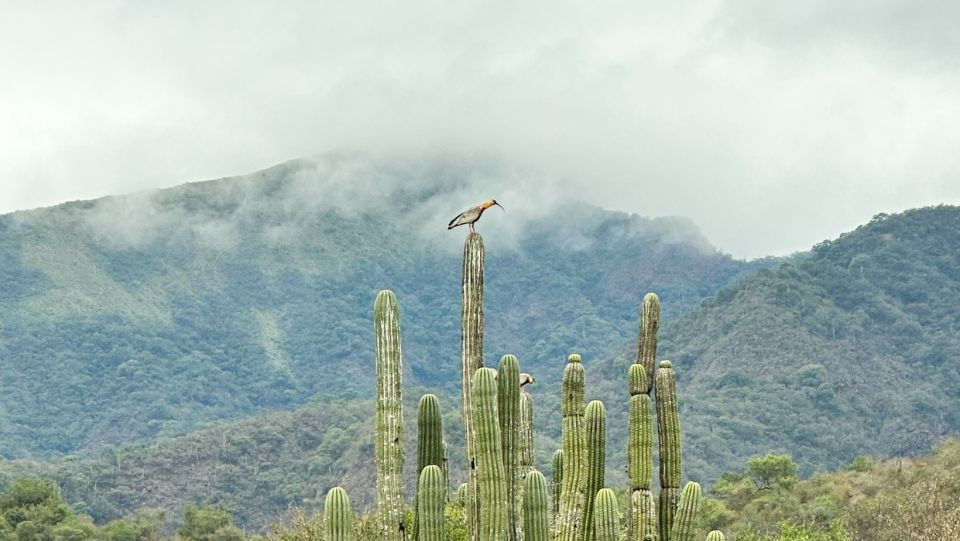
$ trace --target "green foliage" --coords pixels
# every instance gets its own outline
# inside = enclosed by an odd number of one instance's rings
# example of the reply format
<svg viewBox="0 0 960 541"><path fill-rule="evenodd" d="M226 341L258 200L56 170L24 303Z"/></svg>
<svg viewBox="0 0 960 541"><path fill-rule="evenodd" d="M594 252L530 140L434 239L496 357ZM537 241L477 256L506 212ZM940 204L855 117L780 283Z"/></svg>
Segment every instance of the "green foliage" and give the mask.
<svg viewBox="0 0 960 541"><path fill-rule="evenodd" d="M225 509L207 504L200 506L189 504L184 508L184 522L177 532L181 538L191 541L243 541L244 537L243 532L233 525L232 514Z"/></svg>
<svg viewBox="0 0 960 541"><path fill-rule="evenodd" d="M129 517L109 522L101 528L99 537L105 541L158 541L161 537L161 525L164 519L164 513L161 511L145 509L140 511Z"/></svg>
<svg viewBox="0 0 960 541"><path fill-rule="evenodd" d="M762 490L775 487L789 489L797 480L796 476L797 466L789 455L778 455L768 452L765 456L750 458L747 463L747 473L758 489Z"/></svg>
<svg viewBox="0 0 960 541"><path fill-rule="evenodd" d="M750 532L745 532L738 534L737 541L852 541L852 538L840 522L833 523L827 531L813 529L788 522L781 522L779 526L779 532L775 535L767 535L757 534Z"/></svg>

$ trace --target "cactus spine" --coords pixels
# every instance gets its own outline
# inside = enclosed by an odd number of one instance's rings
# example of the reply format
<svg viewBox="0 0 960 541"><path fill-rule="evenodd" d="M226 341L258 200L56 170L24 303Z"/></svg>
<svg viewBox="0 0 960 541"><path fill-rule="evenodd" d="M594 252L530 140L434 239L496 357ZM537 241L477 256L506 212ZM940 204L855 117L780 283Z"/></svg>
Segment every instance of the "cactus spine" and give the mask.
<svg viewBox="0 0 960 541"><path fill-rule="evenodd" d="M403 464L402 367L398 304L392 291L384 290L377 295L374 308L376 347L377 398L376 405L376 444L375 448L377 479L378 526L383 537L389 541L403 541L404 502L402 476Z"/></svg>
<svg viewBox="0 0 960 541"><path fill-rule="evenodd" d="M659 527L661 540L669 540L673 524L673 518L679 496L681 477L681 439L675 377L670 361L660 361L660 366L656 373L656 400L661 492L659 498Z"/></svg>
<svg viewBox="0 0 960 541"><path fill-rule="evenodd" d="M628 538L640 540L644 535L657 533L655 507L651 489L652 477L653 416L650 396L646 393L649 388L646 372L641 364L632 364L628 370L630 401L627 457L630 488L630 501L628 516Z"/></svg>
<svg viewBox="0 0 960 541"><path fill-rule="evenodd" d="M614 492L610 489L605 488L598 491L595 496L595 506L593 514L593 521L592 528L595 532L595 537L597 541L619 541L620 527L618 513L618 503Z"/></svg>
<svg viewBox="0 0 960 541"><path fill-rule="evenodd" d="M652 292L646 294L643 299L639 329L638 350L635 364L641 365L648 376L654 374L657 345L657 336L660 318L660 301L658 296ZM648 380L646 388L642 391L649 395L652 381Z"/></svg>
<svg viewBox="0 0 960 541"><path fill-rule="evenodd" d="M706 541L725 541L725 535L721 531L717 530L713 530L707 534Z"/></svg>
<svg viewBox="0 0 960 541"><path fill-rule="evenodd" d="M470 500L472 502L467 512L468 523L472 541L477 541L480 510L477 483L475 442L473 433L470 383L476 371L483 366L483 334L484 328L483 297L484 245L482 237L475 233L470 233L465 240L462 271L461 338L461 375L463 406L463 420L465 432L468 470L468 483L472 494Z"/></svg>
<svg viewBox="0 0 960 541"><path fill-rule="evenodd" d="M523 488L523 529L524 541L547 541L550 535L549 528L548 506L546 481L543 475L537 470L532 470L525 477Z"/></svg>
<svg viewBox="0 0 960 541"><path fill-rule="evenodd" d="M699 484L695 482L688 482L684 487L681 493L675 516L671 534L670 541L693 541L694 537L694 531L696 527L696 518L699 512L701 493L701 488Z"/></svg>
<svg viewBox="0 0 960 541"><path fill-rule="evenodd" d="M562 449L557 449L554 454L552 460L552 512L555 517L559 512L559 507L561 496L561 492L563 476L563 453Z"/></svg>
<svg viewBox="0 0 960 541"><path fill-rule="evenodd" d="M416 530L421 541L444 541L444 511L446 495L446 482L442 470L436 465L430 464L423 469L419 477L416 510Z"/></svg>
<svg viewBox="0 0 960 541"><path fill-rule="evenodd" d="M586 446L587 465L585 485L585 500L583 510L583 526L580 537L584 541L593 541L597 538L593 520L594 508L594 503L597 493L603 488L605 467L605 437L606 415L604 404L600 401L594 400L587 405L585 414L586 434L585 440Z"/></svg>
<svg viewBox="0 0 960 541"><path fill-rule="evenodd" d="M509 528L507 540L514 541L520 539L520 494L522 475L520 471L520 389L519 366L517 358L512 355L504 355L500 361L497 380L498 389L497 393L498 413L501 442L502 460L506 478Z"/></svg>
<svg viewBox="0 0 960 541"><path fill-rule="evenodd" d="M507 481L502 460L501 439L497 410L497 385L491 370L482 368L477 370L471 384L471 400L477 482L479 490L479 541L501 541L507 538L508 522L508 514Z"/></svg>
<svg viewBox="0 0 960 541"><path fill-rule="evenodd" d="M418 479L425 468L430 465L445 467L445 445L442 439L442 423L438 398L432 394L426 394L421 397L418 407L417 462L417 471ZM413 504L415 515L412 538L419 539L419 519L415 517L419 512L418 500L420 496L420 491L418 491ZM444 472L444 484L447 477Z"/></svg>
<svg viewBox="0 0 960 541"><path fill-rule="evenodd" d="M563 399L561 408L563 417L562 433L563 457L563 476L559 510L556 528L556 541L574 541L579 538L578 534L581 527L583 507L585 457L583 424L584 406L584 371L579 354L571 354L564 370L563 383Z"/></svg>

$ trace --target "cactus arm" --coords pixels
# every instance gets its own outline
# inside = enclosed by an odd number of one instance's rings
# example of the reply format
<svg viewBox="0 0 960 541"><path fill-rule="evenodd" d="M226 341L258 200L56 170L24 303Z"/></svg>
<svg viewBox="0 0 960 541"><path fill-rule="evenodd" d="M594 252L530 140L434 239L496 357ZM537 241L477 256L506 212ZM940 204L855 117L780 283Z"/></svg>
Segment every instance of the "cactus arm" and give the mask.
<svg viewBox="0 0 960 541"><path fill-rule="evenodd" d="M574 541L579 539L583 509L585 457L583 424L584 406L584 371L579 354L571 354L564 370L563 383L563 400L561 406L563 418L562 432L563 458L563 477L559 510L556 528L556 541Z"/></svg>
<svg viewBox="0 0 960 541"><path fill-rule="evenodd" d="M620 527L618 512L618 503L615 493L610 489L605 488L598 491L595 497L595 506L593 514L593 528L596 533L596 541L619 541Z"/></svg>
<svg viewBox="0 0 960 541"><path fill-rule="evenodd" d="M506 540L517 541L520 536L520 492L522 476L519 463L520 457L520 427L521 423L520 410L520 390L519 363L514 355L504 355L501 359L498 370L497 385L498 417L500 430L502 459L506 477L509 531Z"/></svg>

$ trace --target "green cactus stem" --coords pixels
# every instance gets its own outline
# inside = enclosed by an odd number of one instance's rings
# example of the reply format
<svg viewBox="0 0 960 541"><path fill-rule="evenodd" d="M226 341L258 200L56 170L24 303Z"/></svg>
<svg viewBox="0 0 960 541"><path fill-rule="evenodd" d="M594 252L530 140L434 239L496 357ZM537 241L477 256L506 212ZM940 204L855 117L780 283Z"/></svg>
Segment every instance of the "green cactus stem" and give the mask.
<svg viewBox="0 0 960 541"><path fill-rule="evenodd" d="M476 469L480 513L478 519L480 541L502 541L506 539L509 527L508 518L508 510L507 483L502 459L501 440L497 410L497 385L492 370L481 368L476 371L471 384L471 400L474 443L476 454L475 471Z"/></svg>
<svg viewBox="0 0 960 541"><path fill-rule="evenodd" d="M697 517L699 513L701 496L701 488L699 484L695 482L688 482L682 490L675 514L670 540L673 541L693 541L697 523Z"/></svg>
<svg viewBox="0 0 960 541"><path fill-rule="evenodd" d="M657 505L654 497L651 491L647 489L641 489L632 491L629 511L628 540L642 540L646 536L654 537L658 534L657 523Z"/></svg>
<svg viewBox="0 0 960 541"><path fill-rule="evenodd" d="M432 464L426 466L422 471L419 477L416 513L417 530L420 541L444 541L444 518L446 491L446 482L441 468Z"/></svg>
<svg viewBox="0 0 960 541"><path fill-rule="evenodd" d="M534 437L533 428L533 403L532 398L528 392L521 390L520 395L520 474L522 478L534 468L533 458Z"/></svg>
<svg viewBox="0 0 960 541"><path fill-rule="evenodd" d="M636 363L643 367L647 375L653 375L655 368L655 362L657 347L657 336L660 319L660 299L655 293L648 293L643 297L639 330L638 349ZM643 394L649 394L652 382L649 378Z"/></svg>
<svg viewBox="0 0 960 541"><path fill-rule="evenodd" d="M660 362L660 367L656 373L656 401L660 470L660 484L662 488L679 488L681 480L681 437L676 389L676 378L670 362L665 360Z"/></svg>
<svg viewBox="0 0 960 541"><path fill-rule="evenodd" d="M468 483L472 492L472 507L467 511L468 523L472 541L478 541L479 504L477 480L475 468L476 454L474 447L470 383L477 369L483 366L483 342L484 320L483 304L484 284L484 259L485 255L483 239L479 234L471 232L465 239L462 270L461 338L461 374L463 409L463 420L465 433L468 470Z"/></svg>
<svg viewBox="0 0 960 541"><path fill-rule="evenodd" d="M677 505L680 493L680 488L665 487L660 490L658 497L658 522L659 535L661 540L670 540L671 533Z"/></svg>
<svg viewBox="0 0 960 541"><path fill-rule="evenodd" d="M442 439L442 423L439 402L436 396L432 394L426 394L421 397L418 407L417 458L417 469L418 479L421 472L429 465L436 465L442 469L445 465L445 445ZM419 521L416 517L419 508L418 504L419 490L415 498L413 507L415 515L412 536L414 540L419 539Z"/></svg>
<svg viewBox="0 0 960 541"><path fill-rule="evenodd" d="M706 541L725 541L725 536L722 531L717 530L713 530L707 534Z"/></svg>
<svg viewBox="0 0 960 541"><path fill-rule="evenodd" d="M398 304L392 291L384 290L377 295L374 307L376 346L377 399L376 404L376 441L375 450L377 477L377 493L378 525L381 535L388 541L403 541L404 499L402 477L404 456L403 442L402 389L402 363Z"/></svg>
<svg viewBox="0 0 960 541"><path fill-rule="evenodd" d="M561 496L561 492L563 477L563 453L562 449L557 449L552 458L552 512L555 517L559 512L559 507Z"/></svg>
<svg viewBox="0 0 960 541"><path fill-rule="evenodd" d="M550 536L548 507L546 482L544 477L538 470L532 470L525 477L522 493L523 497L523 529L524 541L547 541Z"/></svg>
<svg viewBox="0 0 960 541"><path fill-rule="evenodd" d="M562 432L563 472L561 495L556 527L556 541L578 541L581 527L585 482L585 459L583 418L584 414L584 369L579 355L571 354L564 370L563 383L563 398L561 407L563 418Z"/></svg>
<svg viewBox="0 0 960 541"><path fill-rule="evenodd" d="M470 490L468 483L463 483L458 486L456 494L456 500L458 505L462 508L466 509L468 501L468 495Z"/></svg>
<svg viewBox="0 0 960 541"><path fill-rule="evenodd" d="M603 488L605 467L605 439L606 413L604 405L600 400L594 400L587 405L585 414L586 434L585 438L587 461L586 477L584 493L586 497L584 502L582 522L584 526L581 531L580 538L584 541L593 541L597 538L593 520L594 506L594 500L598 492Z"/></svg>
<svg viewBox="0 0 960 541"><path fill-rule="evenodd" d="M520 498L522 475L520 469L520 430L521 426L520 407L520 389L519 364L516 357L508 354L501 358L498 370L497 385L498 416L501 439L502 460L505 472L507 488L509 532L506 540L517 541L521 535L520 510L521 502Z"/></svg>
<svg viewBox="0 0 960 541"><path fill-rule="evenodd" d="M637 342L637 360L635 364L641 365L649 377L656 368L657 348L657 332L660 328L660 297L655 293L647 293L643 298L643 306L640 310L640 336ZM648 395L653 384L652 378L647 378L647 387L643 392Z"/></svg>
<svg viewBox="0 0 960 541"><path fill-rule="evenodd" d="M595 506L593 514L593 529L595 532L595 539L598 541L619 541L620 531L620 527L618 513L618 503L615 493L610 489L605 488L598 491L595 497Z"/></svg>
<svg viewBox="0 0 960 541"><path fill-rule="evenodd" d="M650 396L644 392L648 387L645 369L639 363L629 366L628 375L630 401L628 425L627 466L631 493L628 511L628 539L642 539L643 535L656 533L656 515L654 501L651 491L653 460L652 452L653 444L653 408Z"/></svg>
<svg viewBox="0 0 960 541"><path fill-rule="evenodd" d="M329 541L353 541L355 538L352 513L350 500L345 490L340 487L334 487L327 492L324 505L323 522L324 540Z"/></svg>

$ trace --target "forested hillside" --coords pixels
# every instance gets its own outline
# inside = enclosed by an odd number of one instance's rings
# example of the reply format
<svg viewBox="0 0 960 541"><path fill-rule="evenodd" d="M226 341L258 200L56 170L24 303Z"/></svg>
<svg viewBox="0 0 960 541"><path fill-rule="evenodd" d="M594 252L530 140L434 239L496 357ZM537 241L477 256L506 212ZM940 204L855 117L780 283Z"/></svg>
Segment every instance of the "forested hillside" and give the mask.
<svg viewBox="0 0 960 541"><path fill-rule="evenodd" d="M946 434L957 434L960 424L960 280L960 208L941 206L876 217L870 222L774 269L764 270L724 288L695 311L665 325L662 352L674 359L683 389L686 452L692 468L711 478L743 461L743 457L769 450L794 455L805 475L818 468L835 468L864 453L876 456L909 455L928 449Z"/></svg>
<svg viewBox="0 0 960 541"><path fill-rule="evenodd" d="M668 315L680 314L736 277L760 265L741 263L712 249L692 224L679 218L651 219L605 211L554 197L525 196L518 186L530 185L529 178L496 165L450 160L390 164L361 156L335 155L289 162L249 176L189 184L166 190L73 203L0 217L0 456L23 456L94 455L109 447L185 433L206 423L295 407L334 389L341 397L369 397L374 383L371 305L377 289L395 289L402 306L406 368L411 382L454 391L459 383L459 284L463 230L446 231L446 222L464 207L495 194L508 210L492 209L478 227L487 237L487 355L492 362L508 351L518 354L528 370L539 373L574 349L589 359L600 358L633 337L640 297L649 289L660 292Z"/></svg>

